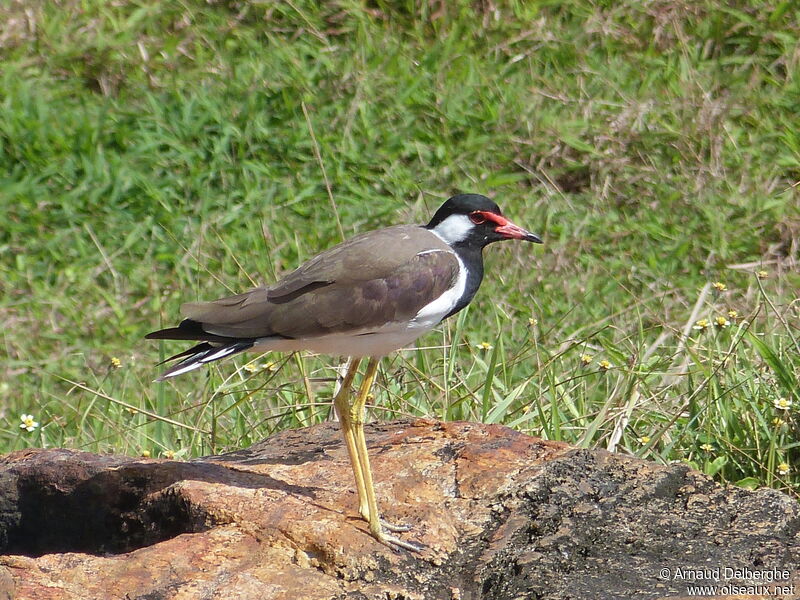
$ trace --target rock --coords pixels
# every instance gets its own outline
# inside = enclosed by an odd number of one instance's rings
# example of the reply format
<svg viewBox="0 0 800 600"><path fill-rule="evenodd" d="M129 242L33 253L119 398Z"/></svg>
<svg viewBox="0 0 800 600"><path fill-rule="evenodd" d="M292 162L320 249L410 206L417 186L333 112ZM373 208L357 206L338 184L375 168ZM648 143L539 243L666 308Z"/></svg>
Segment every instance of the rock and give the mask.
<svg viewBox="0 0 800 600"><path fill-rule="evenodd" d="M375 542L356 513L356 497L347 456L335 423L284 432L243 451L185 462L96 455L66 450L25 450L4 456L0 466L0 600L217 599L447 599L553 599L698 597L690 585L715 585L730 597L759 597L758 584L770 585L770 598L794 597L800 553L800 509L795 501L776 491L724 487L685 466L662 466L597 450L581 450L533 438L500 426L421 421L374 424L366 429L379 498L386 520L413 525L412 532L399 535L426 545L422 553L396 552Z"/></svg>

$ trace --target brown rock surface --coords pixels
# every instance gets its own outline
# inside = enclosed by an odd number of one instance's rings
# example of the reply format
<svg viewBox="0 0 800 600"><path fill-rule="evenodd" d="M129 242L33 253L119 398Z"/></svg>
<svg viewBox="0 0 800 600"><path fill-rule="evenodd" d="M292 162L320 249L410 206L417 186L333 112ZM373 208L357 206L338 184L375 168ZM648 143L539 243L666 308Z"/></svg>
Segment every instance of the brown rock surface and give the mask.
<svg viewBox="0 0 800 600"><path fill-rule="evenodd" d="M372 425L367 431L378 495L386 519L413 525L413 532L399 535L427 546L421 554L394 551L374 541L357 515L352 473L335 424L282 433L243 451L185 462L96 455L64 450L25 450L0 458L0 600L219 599L379 599L652 598L690 596L691 578L676 578L684 569L746 568L763 574L766 569L789 570L791 577L770 583L800 588L796 573L800 557L800 509L794 500L773 490L750 491L722 486L683 466L662 466L601 451L580 450L532 438L500 426L422 421ZM695 577L697 584L746 585L723 575L716 581ZM795 597L772 589L769 598Z"/></svg>

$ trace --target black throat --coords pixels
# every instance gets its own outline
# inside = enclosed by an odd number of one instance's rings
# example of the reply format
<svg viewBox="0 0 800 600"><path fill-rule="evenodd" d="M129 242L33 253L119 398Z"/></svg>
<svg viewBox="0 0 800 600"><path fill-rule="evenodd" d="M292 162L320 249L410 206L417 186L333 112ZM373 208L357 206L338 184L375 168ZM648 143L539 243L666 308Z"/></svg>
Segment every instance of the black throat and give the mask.
<svg viewBox="0 0 800 600"><path fill-rule="evenodd" d="M466 282L464 292L454 307L444 318L447 318L457 313L470 303L479 288L482 281L484 272L482 252L482 247L469 242L469 239L465 241L451 245L466 270Z"/></svg>

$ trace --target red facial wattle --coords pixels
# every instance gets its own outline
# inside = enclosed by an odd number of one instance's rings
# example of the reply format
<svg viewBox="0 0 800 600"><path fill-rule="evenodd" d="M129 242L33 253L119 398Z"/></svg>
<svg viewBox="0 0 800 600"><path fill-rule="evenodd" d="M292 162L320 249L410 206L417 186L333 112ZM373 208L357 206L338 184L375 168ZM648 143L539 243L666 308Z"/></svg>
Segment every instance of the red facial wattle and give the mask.
<svg viewBox="0 0 800 600"><path fill-rule="evenodd" d="M479 225L488 222L490 222L496 225L494 231L499 234L504 238L511 239L517 239L537 243L542 243L542 240L536 235L516 225L501 215L487 211L475 211L469 214L471 222Z"/></svg>

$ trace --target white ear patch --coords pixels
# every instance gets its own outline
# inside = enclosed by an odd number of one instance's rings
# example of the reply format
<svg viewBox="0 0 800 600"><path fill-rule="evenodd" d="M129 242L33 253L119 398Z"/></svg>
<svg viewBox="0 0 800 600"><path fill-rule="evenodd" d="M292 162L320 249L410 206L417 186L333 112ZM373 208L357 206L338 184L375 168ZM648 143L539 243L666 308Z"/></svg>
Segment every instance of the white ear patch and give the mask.
<svg viewBox="0 0 800 600"><path fill-rule="evenodd" d="M452 214L446 218L432 229L431 231L437 235L450 245L460 242L466 239L474 227L474 225L466 214Z"/></svg>

